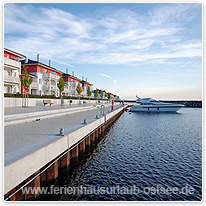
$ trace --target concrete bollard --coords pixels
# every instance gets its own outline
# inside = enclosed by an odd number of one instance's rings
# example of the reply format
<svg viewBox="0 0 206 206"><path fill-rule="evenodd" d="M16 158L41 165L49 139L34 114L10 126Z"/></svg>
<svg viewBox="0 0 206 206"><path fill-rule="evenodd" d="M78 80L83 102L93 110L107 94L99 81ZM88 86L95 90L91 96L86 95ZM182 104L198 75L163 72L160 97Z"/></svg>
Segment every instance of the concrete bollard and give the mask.
<svg viewBox="0 0 206 206"><path fill-rule="evenodd" d="M60 135L64 135L64 129L62 128L60 128Z"/></svg>

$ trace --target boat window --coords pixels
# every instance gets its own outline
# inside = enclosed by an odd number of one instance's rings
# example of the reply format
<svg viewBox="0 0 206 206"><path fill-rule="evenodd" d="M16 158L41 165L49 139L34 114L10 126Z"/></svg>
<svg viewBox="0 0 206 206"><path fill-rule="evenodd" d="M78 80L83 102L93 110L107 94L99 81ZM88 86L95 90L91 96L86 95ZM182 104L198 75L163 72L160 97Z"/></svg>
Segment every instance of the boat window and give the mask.
<svg viewBox="0 0 206 206"><path fill-rule="evenodd" d="M153 105L153 103L142 103L139 105Z"/></svg>

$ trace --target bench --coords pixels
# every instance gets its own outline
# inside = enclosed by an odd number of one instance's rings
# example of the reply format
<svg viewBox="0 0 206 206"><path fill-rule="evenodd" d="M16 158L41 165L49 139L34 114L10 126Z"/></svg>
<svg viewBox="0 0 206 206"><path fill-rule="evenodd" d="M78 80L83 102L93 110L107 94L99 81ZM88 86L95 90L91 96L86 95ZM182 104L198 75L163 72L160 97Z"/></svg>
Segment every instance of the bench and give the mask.
<svg viewBox="0 0 206 206"><path fill-rule="evenodd" d="M50 104L50 107L53 103L50 101L52 100L43 100L43 102L44 106L48 104Z"/></svg>

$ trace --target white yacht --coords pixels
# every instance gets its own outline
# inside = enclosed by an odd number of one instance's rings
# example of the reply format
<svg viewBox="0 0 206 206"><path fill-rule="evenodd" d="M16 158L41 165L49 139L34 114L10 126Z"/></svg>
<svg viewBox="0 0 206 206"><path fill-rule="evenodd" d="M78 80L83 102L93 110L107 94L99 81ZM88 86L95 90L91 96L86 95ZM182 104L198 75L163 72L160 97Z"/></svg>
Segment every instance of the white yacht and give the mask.
<svg viewBox="0 0 206 206"><path fill-rule="evenodd" d="M141 98L137 97L136 104L131 107L130 111L133 112L175 112L184 107L184 105L171 103L165 103L154 99L148 98Z"/></svg>

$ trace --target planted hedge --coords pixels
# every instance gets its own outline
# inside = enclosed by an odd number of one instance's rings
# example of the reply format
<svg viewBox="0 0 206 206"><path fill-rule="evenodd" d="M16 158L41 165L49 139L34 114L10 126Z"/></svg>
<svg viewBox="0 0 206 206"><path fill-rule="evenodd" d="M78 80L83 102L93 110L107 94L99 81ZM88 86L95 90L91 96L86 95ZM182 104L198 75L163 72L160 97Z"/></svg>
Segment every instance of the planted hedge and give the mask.
<svg viewBox="0 0 206 206"><path fill-rule="evenodd" d="M49 99L58 99L61 97L57 97L53 95L35 95L29 94L28 97L30 98L34 98ZM17 98L23 98L23 95L19 93L15 94L4 93L4 97ZM65 96L64 96L63 95L63 99L77 99L78 101L79 97ZM85 97L80 97L81 100L89 100L89 98ZM102 99L90 98L90 100L100 100ZM108 101L107 99L103 99L103 101Z"/></svg>

